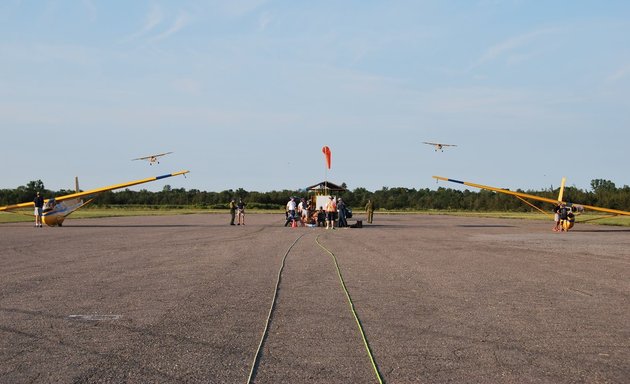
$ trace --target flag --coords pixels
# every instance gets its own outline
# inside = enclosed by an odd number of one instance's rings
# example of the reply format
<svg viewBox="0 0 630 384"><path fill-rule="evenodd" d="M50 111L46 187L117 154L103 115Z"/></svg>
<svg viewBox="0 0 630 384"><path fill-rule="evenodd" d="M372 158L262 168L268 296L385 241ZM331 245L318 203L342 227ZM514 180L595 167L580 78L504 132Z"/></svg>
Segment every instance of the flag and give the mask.
<svg viewBox="0 0 630 384"><path fill-rule="evenodd" d="M325 157L327 168L330 169L331 167L331 152L329 147L328 146L324 146L322 149L322 151Z"/></svg>

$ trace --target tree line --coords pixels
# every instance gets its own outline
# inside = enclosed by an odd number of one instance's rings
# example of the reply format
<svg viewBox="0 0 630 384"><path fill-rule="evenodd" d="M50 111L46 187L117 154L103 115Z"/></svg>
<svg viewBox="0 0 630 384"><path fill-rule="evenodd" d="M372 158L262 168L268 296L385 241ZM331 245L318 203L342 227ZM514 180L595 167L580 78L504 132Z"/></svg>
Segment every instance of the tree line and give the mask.
<svg viewBox="0 0 630 384"><path fill-rule="evenodd" d="M399 187L392 188L384 187L379 190L373 191L361 187L336 194L351 207L361 210L370 198L377 209L397 211L435 210L486 211L529 211L533 208L525 204L520 204L514 197L485 190L463 191L441 187L436 190ZM102 192L92 204L101 207L124 206L142 206L158 208L192 207L202 209L226 209L231 199L243 199L249 209L283 209L291 196L306 197L310 195L306 190L284 190L265 192L247 191L241 188L214 192L201 191L197 189L172 188L166 184L160 192L153 192L143 189L139 191L125 190ZM573 187L566 187L564 197L566 201L621 210L630 211L630 187L626 185L618 189L612 181L601 179L591 180L591 190L587 191ZM75 192L71 190L50 191L46 189L42 181L37 179L15 189L0 189L0 206L32 201L39 190L46 197L59 196ZM558 189L539 191L517 191L548 198L555 199L558 194ZM536 206L549 210L549 206L539 202L531 202ZM347 188L345 182L342 187Z"/></svg>

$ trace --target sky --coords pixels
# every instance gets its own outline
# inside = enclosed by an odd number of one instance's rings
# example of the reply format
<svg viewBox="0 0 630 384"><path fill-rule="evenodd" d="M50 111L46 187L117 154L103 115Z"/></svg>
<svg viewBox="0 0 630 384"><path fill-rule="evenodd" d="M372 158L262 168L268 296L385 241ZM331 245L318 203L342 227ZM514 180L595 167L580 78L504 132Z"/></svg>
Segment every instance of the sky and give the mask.
<svg viewBox="0 0 630 384"><path fill-rule="evenodd" d="M191 174L131 188L158 191L165 187L219 191L242 188L249 191L296 190L327 180L354 189L461 187L431 179L436 175L492 186L528 190L556 189L564 175L569 185L590 191L591 179L608 179L620 187L630 184L627 150L630 140L630 1L427 0L287 1L244 0L216 1L73 0L59 1L5 0L0 3L0 162L2 169L0 188L15 188L40 179L48 190L72 189L77 175L83 190L184 170ZM156 165L130 159L172 150ZM438 153L424 141L457 144ZM332 167L326 170L322 146L332 149Z"/></svg>

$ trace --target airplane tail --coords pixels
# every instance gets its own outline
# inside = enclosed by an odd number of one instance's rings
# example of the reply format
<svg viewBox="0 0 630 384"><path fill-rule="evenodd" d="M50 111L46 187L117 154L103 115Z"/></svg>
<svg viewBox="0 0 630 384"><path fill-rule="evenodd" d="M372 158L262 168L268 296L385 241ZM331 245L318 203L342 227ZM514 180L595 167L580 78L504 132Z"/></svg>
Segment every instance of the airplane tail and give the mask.
<svg viewBox="0 0 630 384"><path fill-rule="evenodd" d="M565 189L566 177L563 177L561 181L561 184L558 197L558 202L562 202L563 201L564 189Z"/></svg>

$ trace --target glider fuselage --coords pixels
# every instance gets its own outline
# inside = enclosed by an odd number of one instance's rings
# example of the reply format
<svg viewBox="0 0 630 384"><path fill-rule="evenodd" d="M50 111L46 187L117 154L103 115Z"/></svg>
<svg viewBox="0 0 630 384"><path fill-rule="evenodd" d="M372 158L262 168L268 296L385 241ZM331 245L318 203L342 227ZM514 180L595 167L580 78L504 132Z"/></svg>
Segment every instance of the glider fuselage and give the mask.
<svg viewBox="0 0 630 384"><path fill-rule="evenodd" d="M47 206L44 207L42 215L42 222L51 227L58 226L62 226L63 222L67 216L84 205L83 199L72 199L56 202L52 199L47 202Z"/></svg>

